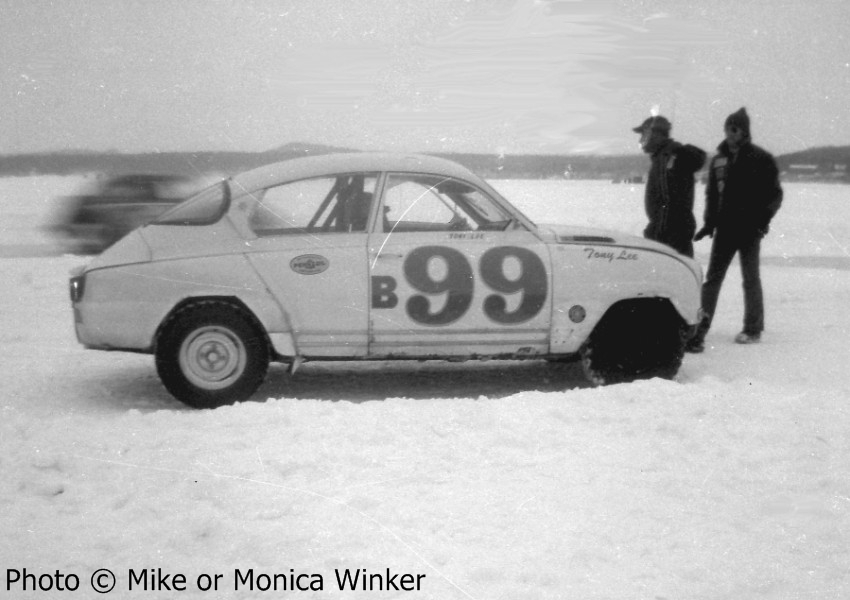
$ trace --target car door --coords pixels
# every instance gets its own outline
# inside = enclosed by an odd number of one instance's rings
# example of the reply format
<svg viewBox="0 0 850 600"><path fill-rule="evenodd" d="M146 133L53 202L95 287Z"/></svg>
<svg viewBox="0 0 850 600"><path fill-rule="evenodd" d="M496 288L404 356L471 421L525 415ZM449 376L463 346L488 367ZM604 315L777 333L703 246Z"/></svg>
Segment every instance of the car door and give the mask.
<svg viewBox="0 0 850 600"><path fill-rule="evenodd" d="M363 357L367 354L368 324L368 292L367 227L377 178L374 173L332 175L301 180L263 190L255 194L248 206L250 227L257 237L251 241L247 256L289 318L297 351L302 357Z"/></svg>
<svg viewBox="0 0 850 600"><path fill-rule="evenodd" d="M493 198L465 181L433 175L389 173L384 184L375 233L369 240L370 286L370 328L369 355L373 358L517 355L545 354L548 350L551 315L551 268L547 246L533 233L515 221Z"/></svg>

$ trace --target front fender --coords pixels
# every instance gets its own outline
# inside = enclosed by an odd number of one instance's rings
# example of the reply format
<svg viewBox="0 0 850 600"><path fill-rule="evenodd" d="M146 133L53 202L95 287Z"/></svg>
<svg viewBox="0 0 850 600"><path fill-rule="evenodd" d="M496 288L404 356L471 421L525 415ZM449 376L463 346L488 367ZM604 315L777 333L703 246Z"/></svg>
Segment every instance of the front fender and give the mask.
<svg viewBox="0 0 850 600"><path fill-rule="evenodd" d="M618 301L635 298L667 298L684 322L690 326L697 325L700 316L701 272L697 263L687 258L645 248L616 245L600 245L560 244L553 247L553 308L551 346L551 353L572 353L577 351L609 308Z"/></svg>

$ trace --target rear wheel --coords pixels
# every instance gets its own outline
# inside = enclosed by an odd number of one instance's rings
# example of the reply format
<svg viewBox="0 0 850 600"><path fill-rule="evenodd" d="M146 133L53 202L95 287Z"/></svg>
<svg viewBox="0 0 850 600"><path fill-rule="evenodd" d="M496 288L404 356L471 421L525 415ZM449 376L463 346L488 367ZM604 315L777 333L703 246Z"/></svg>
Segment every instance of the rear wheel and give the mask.
<svg viewBox="0 0 850 600"><path fill-rule="evenodd" d="M269 351L266 339L250 315L238 307L221 301L207 301L187 306L175 312L164 326L157 340L155 356L157 370L161 380L170 393L183 402L196 408L211 408L245 400L251 396L263 381L269 365Z"/></svg>
<svg viewBox="0 0 850 600"><path fill-rule="evenodd" d="M683 324L675 310L664 300L646 300L619 303L609 310L580 350L581 364L586 377L595 385L612 384L656 377L671 379L677 374L683 360L685 339Z"/></svg>

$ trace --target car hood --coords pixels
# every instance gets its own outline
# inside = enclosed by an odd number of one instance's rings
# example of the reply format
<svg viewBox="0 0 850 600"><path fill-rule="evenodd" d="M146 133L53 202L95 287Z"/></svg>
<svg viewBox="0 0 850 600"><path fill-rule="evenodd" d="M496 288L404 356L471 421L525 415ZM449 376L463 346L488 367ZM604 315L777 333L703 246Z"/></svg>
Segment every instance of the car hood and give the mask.
<svg viewBox="0 0 850 600"><path fill-rule="evenodd" d="M672 248L664 244L638 236L610 230L586 227L545 224L547 225L538 225L539 233L546 242L552 244L570 244L586 246L608 246L625 247L659 253L679 261L686 265L692 272L699 283L702 284L702 269L699 263L693 259L679 253Z"/></svg>
<svg viewBox="0 0 850 600"><path fill-rule="evenodd" d="M675 250L664 244L637 236L616 231L597 228L551 224L537 225L540 232L547 243L626 246L659 252L676 257L680 256Z"/></svg>

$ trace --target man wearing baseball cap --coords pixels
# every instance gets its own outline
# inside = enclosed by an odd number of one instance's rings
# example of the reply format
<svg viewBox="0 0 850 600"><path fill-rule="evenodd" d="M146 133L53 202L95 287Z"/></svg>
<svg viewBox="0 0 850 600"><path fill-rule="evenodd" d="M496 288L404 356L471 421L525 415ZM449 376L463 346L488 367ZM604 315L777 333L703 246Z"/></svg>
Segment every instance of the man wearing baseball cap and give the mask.
<svg viewBox="0 0 850 600"><path fill-rule="evenodd" d="M693 257L693 236L696 229L696 221L693 214L695 179L695 174L705 163L706 153L696 146L682 144L669 137L672 126L668 119L660 115L649 117L632 130L641 135L640 144L644 152L650 156L651 160L645 191L645 209L649 222L644 231L644 236L648 239L655 240L670 246L686 256Z"/></svg>

